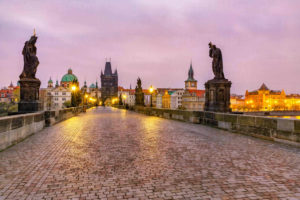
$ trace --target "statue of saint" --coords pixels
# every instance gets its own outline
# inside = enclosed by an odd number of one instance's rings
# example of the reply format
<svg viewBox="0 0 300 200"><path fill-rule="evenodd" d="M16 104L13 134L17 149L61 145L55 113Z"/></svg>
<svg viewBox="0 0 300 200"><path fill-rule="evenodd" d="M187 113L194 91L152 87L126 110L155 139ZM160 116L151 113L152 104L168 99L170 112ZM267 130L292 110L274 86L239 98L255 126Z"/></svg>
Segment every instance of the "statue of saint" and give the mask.
<svg viewBox="0 0 300 200"><path fill-rule="evenodd" d="M212 66L213 72L215 76L214 79L224 79L223 66L222 54L221 50L214 45L210 42L209 45L210 50L209 51L209 55L212 59L213 57Z"/></svg>
<svg viewBox="0 0 300 200"><path fill-rule="evenodd" d="M29 79L36 79L35 75L37 70L37 66L39 65L39 61L36 55L37 48L36 48L35 44L37 40L37 38L34 30L34 35L32 36L31 37L29 41L26 41L22 52L24 61L24 66L23 71L19 77L20 77L20 79L28 78Z"/></svg>

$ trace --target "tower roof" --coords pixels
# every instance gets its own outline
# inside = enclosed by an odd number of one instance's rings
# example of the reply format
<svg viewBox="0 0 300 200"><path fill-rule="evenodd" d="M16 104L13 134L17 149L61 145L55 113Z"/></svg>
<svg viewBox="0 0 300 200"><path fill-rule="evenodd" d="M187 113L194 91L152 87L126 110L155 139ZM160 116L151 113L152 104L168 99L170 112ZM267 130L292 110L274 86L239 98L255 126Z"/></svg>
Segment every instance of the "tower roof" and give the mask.
<svg viewBox="0 0 300 200"><path fill-rule="evenodd" d="M48 82L49 83L53 83L52 78L51 80L51 76Z"/></svg>
<svg viewBox="0 0 300 200"><path fill-rule="evenodd" d="M194 78L194 74L192 64L192 63L191 61L190 67L188 73L188 79L185 81L196 81Z"/></svg>
<svg viewBox="0 0 300 200"><path fill-rule="evenodd" d="M106 62L105 66L104 75L112 75L112 73L111 62Z"/></svg>
<svg viewBox="0 0 300 200"><path fill-rule="evenodd" d="M259 89L260 90L269 90L269 88L263 83Z"/></svg>

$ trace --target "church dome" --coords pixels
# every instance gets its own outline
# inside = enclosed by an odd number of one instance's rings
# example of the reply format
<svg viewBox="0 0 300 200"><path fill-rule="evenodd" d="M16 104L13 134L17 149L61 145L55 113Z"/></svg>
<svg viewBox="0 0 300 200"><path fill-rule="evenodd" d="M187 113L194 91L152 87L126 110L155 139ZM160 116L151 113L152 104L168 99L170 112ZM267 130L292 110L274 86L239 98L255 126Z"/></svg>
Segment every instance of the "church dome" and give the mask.
<svg viewBox="0 0 300 200"><path fill-rule="evenodd" d="M53 83L52 78L51 80L51 76L48 82L48 84L51 83Z"/></svg>
<svg viewBox="0 0 300 200"><path fill-rule="evenodd" d="M94 83L92 83L89 88L96 88L96 87Z"/></svg>
<svg viewBox="0 0 300 200"><path fill-rule="evenodd" d="M68 73L63 76L61 80L61 82L71 82L75 80L79 81L78 80L77 77L72 73L72 69L68 69Z"/></svg>

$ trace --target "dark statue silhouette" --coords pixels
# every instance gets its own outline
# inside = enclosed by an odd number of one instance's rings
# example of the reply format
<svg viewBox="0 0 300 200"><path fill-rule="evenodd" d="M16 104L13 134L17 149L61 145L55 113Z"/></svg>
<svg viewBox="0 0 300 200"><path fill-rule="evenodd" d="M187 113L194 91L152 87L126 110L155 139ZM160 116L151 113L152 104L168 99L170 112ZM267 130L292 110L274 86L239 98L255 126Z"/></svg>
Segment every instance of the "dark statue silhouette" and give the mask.
<svg viewBox="0 0 300 200"><path fill-rule="evenodd" d="M215 76L214 78L217 79L224 79L223 66L222 53L220 49L215 46L215 45L210 42L209 45L210 50L209 51L209 55L212 59L213 57L212 66L213 72Z"/></svg>
<svg viewBox="0 0 300 200"><path fill-rule="evenodd" d="M24 62L24 66L23 71L19 77L21 79L27 78L30 79L36 79L35 75L37 70L37 66L39 65L39 61L36 55L37 49L35 45L37 38L34 34L30 39L29 41L26 41L22 51Z"/></svg>
<svg viewBox="0 0 300 200"><path fill-rule="evenodd" d="M34 30L34 33L28 41L26 41L22 51L23 56L24 64L23 70L19 77L21 79L19 80L20 86L20 101L18 104L18 112L21 113L35 112L40 110L41 108L41 104L39 101L39 90L41 83L39 79L35 77L37 70L37 68L39 64L39 61L36 55L37 51L37 49L35 45L37 40L37 38Z"/></svg>
<svg viewBox="0 0 300 200"><path fill-rule="evenodd" d="M220 49L210 42L209 45L209 55L212 59L212 70L214 74L214 78L210 80L208 80L205 84L205 111L220 112L229 112L231 111L230 106L230 94L231 82L226 79L225 78L223 70L223 64L222 53Z"/></svg>

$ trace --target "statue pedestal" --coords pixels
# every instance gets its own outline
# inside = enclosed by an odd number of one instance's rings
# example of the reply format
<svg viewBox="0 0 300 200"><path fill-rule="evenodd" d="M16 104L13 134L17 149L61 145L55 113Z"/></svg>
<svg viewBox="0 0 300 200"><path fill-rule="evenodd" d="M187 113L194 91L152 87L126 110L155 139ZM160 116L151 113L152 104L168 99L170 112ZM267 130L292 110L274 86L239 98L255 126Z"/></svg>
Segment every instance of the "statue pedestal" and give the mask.
<svg viewBox="0 0 300 200"><path fill-rule="evenodd" d="M222 112L231 112L230 105L230 92L231 82L226 79L214 79L207 81L205 84L205 111Z"/></svg>
<svg viewBox="0 0 300 200"><path fill-rule="evenodd" d="M24 113L35 112L41 110L41 104L39 101L39 90L41 83L39 79L31 79L25 78L19 80L20 86L20 101L18 104L18 112L20 113Z"/></svg>

